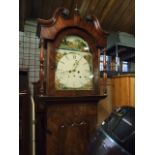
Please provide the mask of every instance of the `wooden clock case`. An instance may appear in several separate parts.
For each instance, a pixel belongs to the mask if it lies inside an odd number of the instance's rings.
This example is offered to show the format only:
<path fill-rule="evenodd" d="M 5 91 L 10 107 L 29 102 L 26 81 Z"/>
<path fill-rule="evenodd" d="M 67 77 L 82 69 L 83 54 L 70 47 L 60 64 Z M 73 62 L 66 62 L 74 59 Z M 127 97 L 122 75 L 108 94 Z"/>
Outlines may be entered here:
<path fill-rule="evenodd" d="M 41 89 L 41 93 L 43 93 L 43 85 L 44 79 L 47 83 L 46 86 L 46 94 L 49 96 L 78 96 L 95 95 L 99 95 L 99 80 L 100 82 L 99 75 L 99 67 L 100 53 L 100 49 L 102 49 L 106 47 L 106 39 L 107 33 L 102 30 L 97 19 L 93 16 L 88 18 L 84 20 L 81 20 L 80 16 L 78 11 L 76 11 L 73 17 L 70 17 L 69 14 L 68 10 L 64 8 L 60 8 L 55 11 L 53 18 L 49 20 L 44 20 L 40 19 L 39 22 L 41 26 L 40 36 L 41 40 L 41 55 L 40 60 L 41 66 L 40 75 Z M 78 91 L 79 90 L 72 91 L 74 90 L 68 91 L 57 91 L 55 88 L 55 75 L 56 63 L 55 65 L 56 49 L 58 48 L 61 41 L 66 35 L 73 35 L 78 36 L 84 39 L 88 44 L 92 53 L 93 57 L 94 82 L 94 89 L 91 91 L 82 90 Z M 47 71 L 46 81 L 44 78 L 44 68 L 43 70 L 44 62 L 44 54 L 45 50 L 47 53 L 47 68 L 46 73 Z"/>
<path fill-rule="evenodd" d="M 103 80 L 105 84 L 104 87 L 104 95 L 100 96 L 100 79 L 99 70 L 100 50 L 105 54 L 106 41 L 107 33 L 102 30 L 98 21 L 96 17 L 90 16 L 82 20 L 79 13 L 76 8 L 74 14 L 75 15 L 71 16 L 68 10 L 64 8 L 58 8 L 55 12 L 52 18 L 48 20 L 39 19 L 40 31 L 40 81 L 34 85 L 34 96 L 36 103 L 36 155 L 86 155 L 89 141 L 96 128 L 97 118 L 97 105 L 98 101 L 106 97 L 106 66 L 105 59 L 103 65 L 104 69 Z M 58 48 L 61 41 L 65 35 L 75 35 L 80 37 L 84 39 L 88 44 L 93 57 L 93 74 L 94 72 L 93 90 L 56 90 L 54 80 L 55 82 L 55 65 L 56 49 Z M 47 66 L 45 71 L 45 60 L 44 56 L 46 51 L 47 53 Z"/>
<path fill-rule="evenodd" d="M 81 29 L 73 28 L 68 28 L 64 30 L 61 31 L 55 39 L 54 42 L 48 45 L 48 53 L 50 53 L 48 58 L 48 66 L 50 66 L 52 70 L 48 69 L 47 76 L 48 82 L 47 87 L 48 85 L 47 91 L 48 95 L 55 96 L 76 96 L 97 95 L 99 92 L 98 85 L 99 85 L 98 81 L 100 80 L 98 78 L 99 76 L 98 61 L 95 60 L 98 60 L 98 52 L 96 47 L 95 47 L 93 38 L 88 34 Z M 93 90 L 56 90 L 55 87 L 55 62 L 54 64 L 56 55 L 55 57 L 56 52 L 55 52 L 57 48 L 58 48 L 61 41 L 64 37 L 64 36 L 68 36 L 67 35 L 73 36 L 78 36 L 82 38 L 87 41 L 88 44 L 91 50 L 91 52 L 93 56 L 93 68 L 94 74 L 93 72 L 94 78 L 93 84 L 94 88 Z"/>

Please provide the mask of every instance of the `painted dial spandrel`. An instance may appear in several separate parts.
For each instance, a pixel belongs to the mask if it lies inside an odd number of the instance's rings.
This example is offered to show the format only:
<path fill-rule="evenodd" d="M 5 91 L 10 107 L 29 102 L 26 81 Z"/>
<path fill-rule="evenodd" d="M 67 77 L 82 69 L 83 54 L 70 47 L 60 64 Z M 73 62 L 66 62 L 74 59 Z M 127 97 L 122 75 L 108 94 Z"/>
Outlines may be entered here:
<path fill-rule="evenodd" d="M 55 86 L 57 90 L 89 90 L 93 89 L 93 74 L 92 59 L 92 55 L 89 51 L 89 49 L 88 45 L 84 40 L 79 37 L 75 36 L 68 36 L 66 37 L 65 37 L 57 50 L 56 59 L 56 66 L 55 82 Z"/>

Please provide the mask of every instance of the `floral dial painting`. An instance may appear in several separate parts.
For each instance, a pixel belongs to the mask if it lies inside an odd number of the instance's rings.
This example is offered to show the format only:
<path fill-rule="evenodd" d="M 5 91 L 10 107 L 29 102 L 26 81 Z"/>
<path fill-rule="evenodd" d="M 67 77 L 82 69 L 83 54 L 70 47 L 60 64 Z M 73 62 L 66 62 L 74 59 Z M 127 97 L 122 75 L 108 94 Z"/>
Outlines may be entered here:
<path fill-rule="evenodd" d="M 92 59 L 92 55 L 89 48 L 88 44 L 81 38 L 77 36 L 65 36 L 61 42 L 56 52 L 56 65 L 55 82 L 55 86 L 57 90 L 92 90 L 93 88 L 93 74 Z"/>

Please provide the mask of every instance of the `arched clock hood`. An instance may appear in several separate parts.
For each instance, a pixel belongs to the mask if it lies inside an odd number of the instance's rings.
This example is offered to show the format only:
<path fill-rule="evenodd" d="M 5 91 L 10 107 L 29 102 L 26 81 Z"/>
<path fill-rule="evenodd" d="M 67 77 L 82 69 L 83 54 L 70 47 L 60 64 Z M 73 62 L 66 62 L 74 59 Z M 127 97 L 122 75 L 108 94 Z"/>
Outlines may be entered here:
<path fill-rule="evenodd" d="M 44 52 L 46 48 L 48 55 L 47 66 L 48 70 L 46 71 L 47 75 L 46 81 L 47 85 L 46 90 L 47 88 L 47 95 L 56 96 L 64 96 L 69 95 L 74 96 L 99 95 L 100 93 L 100 75 L 99 77 L 100 72 L 99 69 L 100 53 L 104 54 L 106 53 L 105 48 L 107 44 L 107 35 L 109 34 L 102 29 L 98 20 L 95 16 L 87 16 L 86 18 L 82 19 L 79 12 L 77 8 L 74 10 L 74 14 L 72 16 L 70 13 L 68 9 L 61 7 L 56 10 L 51 18 L 47 20 L 42 19 L 38 19 L 38 22 L 40 29 L 40 81 L 41 86 L 40 87 L 40 94 L 43 94 L 45 91 L 43 87 L 45 79 L 44 76 Z M 93 69 L 93 90 L 89 91 L 85 90 L 75 90 L 60 92 L 57 91 L 54 82 L 57 82 L 55 81 L 56 61 L 56 51 L 60 44 L 63 38 L 68 35 L 72 36 L 73 35 L 78 36 L 84 39 L 88 44 L 90 48 L 90 52 L 92 53 Z M 104 94 L 106 94 L 106 60 L 104 60 L 103 68 L 104 68 L 103 76 L 104 86 Z"/>
<path fill-rule="evenodd" d="M 65 8 L 61 7 L 57 9 L 56 10 L 53 15 L 49 20 L 39 19 L 38 18 L 38 22 L 41 27 L 40 36 L 41 38 L 53 40 L 59 32 L 65 30 L 63 29 L 74 28 L 79 29 L 88 33 L 94 38 L 98 47 L 106 47 L 107 42 L 106 40 L 108 33 L 109 32 L 106 32 L 102 29 L 98 20 L 95 16 L 88 16 L 84 19 L 81 19 L 79 11 L 77 10 L 74 11 L 74 15 L 72 17 L 70 14 L 69 10 Z"/>

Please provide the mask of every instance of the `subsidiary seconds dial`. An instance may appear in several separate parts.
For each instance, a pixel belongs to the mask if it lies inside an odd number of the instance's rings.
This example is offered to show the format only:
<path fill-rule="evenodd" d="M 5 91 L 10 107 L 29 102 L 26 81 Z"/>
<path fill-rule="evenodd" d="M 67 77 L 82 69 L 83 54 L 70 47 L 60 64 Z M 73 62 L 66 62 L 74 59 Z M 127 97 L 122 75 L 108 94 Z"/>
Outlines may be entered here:
<path fill-rule="evenodd" d="M 90 63 L 84 58 L 86 57 L 90 57 L 90 54 L 86 53 L 85 54 L 81 52 L 71 52 L 67 54 L 66 54 L 59 60 L 57 64 L 56 75 L 56 88 L 60 90 L 62 89 L 66 89 L 70 90 L 74 89 L 85 90 L 91 90 L 93 86 L 93 78 L 92 67 Z"/>

